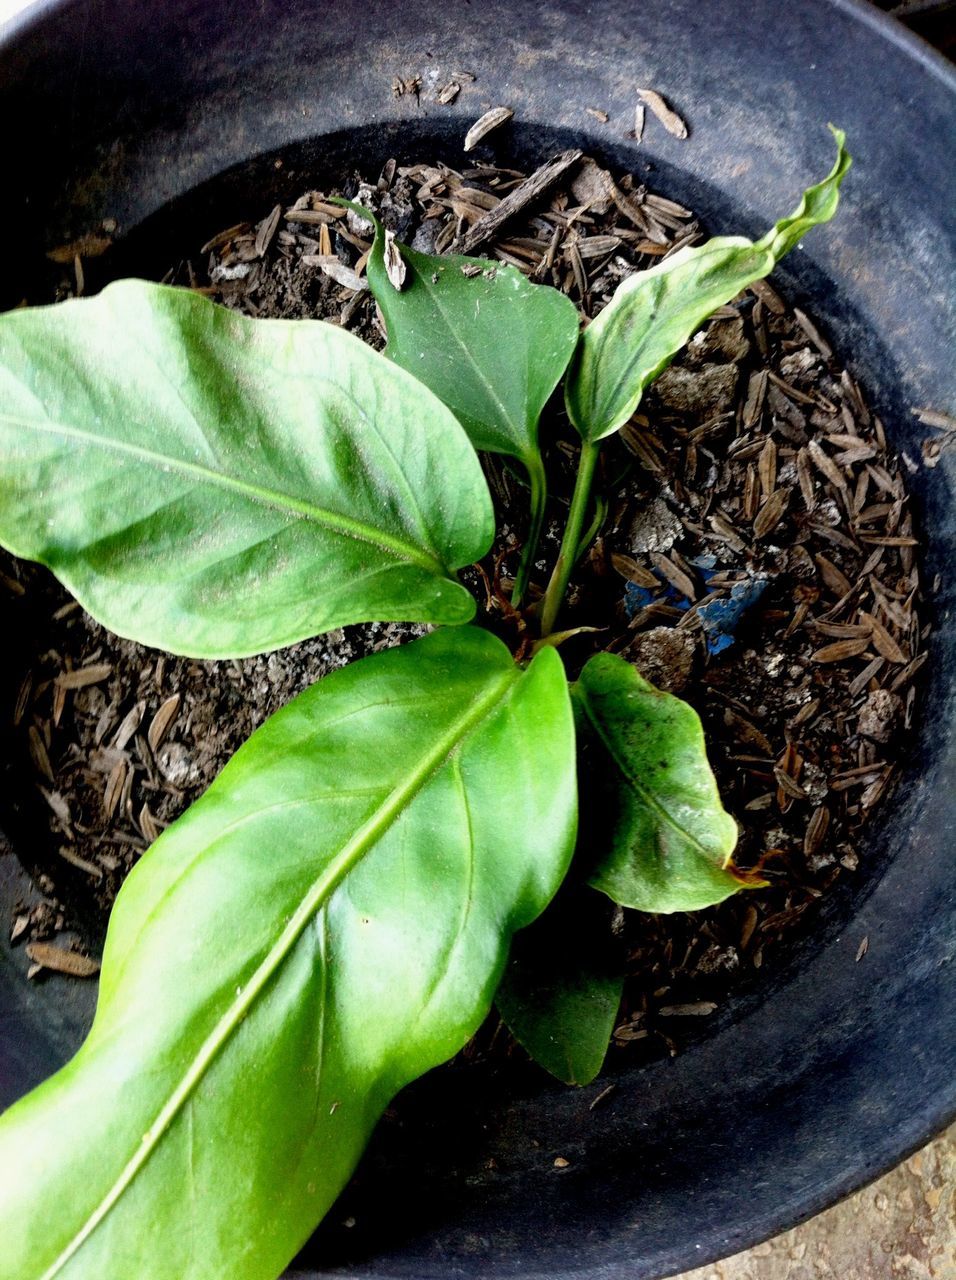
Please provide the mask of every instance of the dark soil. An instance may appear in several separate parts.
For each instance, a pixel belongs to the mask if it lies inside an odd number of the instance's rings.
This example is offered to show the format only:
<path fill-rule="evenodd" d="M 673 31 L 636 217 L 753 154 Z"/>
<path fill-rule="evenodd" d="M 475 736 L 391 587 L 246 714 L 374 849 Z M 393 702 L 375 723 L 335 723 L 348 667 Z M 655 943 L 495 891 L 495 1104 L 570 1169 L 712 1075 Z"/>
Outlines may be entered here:
<path fill-rule="evenodd" d="M 615 1042 L 632 1053 L 671 1051 L 743 981 L 813 931 L 818 904 L 842 877 L 862 876 L 859 834 L 890 787 L 911 726 L 924 633 L 919 613 L 921 583 L 904 473 L 856 385 L 813 323 L 763 283 L 720 310 L 661 378 L 603 460 L 608 514 L 570 595 L 567 621 L 604 627 L 564 649 L 571 674 L 599 647 L 622 653 L 652 681 L 689 699 L 702 715 L 724 803 L 742 827 L 736 864 L 760 870 L 770 884 L 704 912 L 656 917 L 606 908 L 607 928 L 630 977 Z M 95 950 L 122 878 L 158 832 L 206 788 L 230 755 L 265 717 L 330 669 L 423 632 L 421 628 L 376 624 L 339 631 L 261 658 L 215 663 L 172 658 L 111 636 L 83 613 L 44 570 L 7 558 L 2 564 L 8 612 L 24 658 L 7 666 L 10 746 L 5 752 L 7 825 L 49 899 L 11 922 L 17 938 L 40 941 L 73 924 Z M 326 318 L 381 346 L 385 336 L 362 275 L 369 244 L 367 223 L 325 202 L 334 191 L 310 192 L 288 209 L 236 211 L 251 218 L 223 232 L 166 276 L 253 316 Z M 596 315 L 624 276 L 704 237 L 692 214 L 625 177 L 616 181 L 586 158 L 475 250 L 566 291 L 586 316 Z M 357 180 L 343 193 L 372 207 L 399 237 L 428 252 L 442 252 L 465 233 L 481 236 L 482 221 L 525 176 L 487 163 L 458 171 L 427 163 L 398 171 L 391 163 L 376 181 Z M 516 644 L 520 637 L 498 596 L 506 597 L 524 527 L 524 487 L 498 459 L 486 463 L 501 522 L 497 550 L 469 580 L 483 604 L 482 621 Z M 536 568 L 538 589 L 546 583 L 575 470 L 573 435 L 556 404 L 541 434 L 554 440 L 547 459 L 554 493 L 553 519 Z M 753 596 L 735 625 L 720 632 L 711 605 Z M 66 268 L 61 294 L 82 288 L 82 274 Z"/>

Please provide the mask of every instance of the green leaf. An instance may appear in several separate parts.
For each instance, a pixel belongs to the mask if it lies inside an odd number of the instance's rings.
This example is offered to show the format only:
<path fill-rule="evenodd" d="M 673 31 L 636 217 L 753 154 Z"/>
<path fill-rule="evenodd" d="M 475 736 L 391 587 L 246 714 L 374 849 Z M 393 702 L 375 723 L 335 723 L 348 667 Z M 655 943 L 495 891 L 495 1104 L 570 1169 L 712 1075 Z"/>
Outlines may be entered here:
<path fill-rule="evenodd" d="M 602 1069 L 624 989 L 621 968 L 610 948 L 610 924 L 603 906 L 607 902 L 584 886 L 566 884 L 541 918 L 515 937 L 508 965 L 495 999 L 498 1011 L 515 1038 L 538 1064 L 565 1084 L 582 1085 L 590 1083 Z"/>
<path fill-rule="evenodd" d="M 633 274 L 620 284 L 611 300 L 583 334 L 574 366 L 565 383 L 566 406 L 571 420 L 585 441 L 597 441 L 620 429 L 634 413 L 645 389 L 665 368 L 710 313 L 733 298 L 746 286 L 770 273 L 773 267 L 813 227 L 830 219 L 837 210 L 839 187 L 851 164 L 842 131 L 832 129 L 839 149 L 836 161 L 828 177 L 806 191 L 797 209 L 756 243 L 741 237 L 718 237 L 699 247 L 679 250 L 672 258 L 649 270 Z"/>
<path fill-rule="evenodd" d="M 389 238 L 389 254 L 399 254 L 406 271 L 400 291 L 390 280 L 385 261 L 386 231 L 376 220 L 375 238 L 366 269 L 369 285 L 384 316 L 388 334 L 386 356 L 424 382 L 457 416 L 476 449 L 516 457 L 531 471 L 539 458 L 538 425 L 541 412 L 567 367 L 578 341 L 579 315 L 569 299 L 551 287 L 530 283 L 517 269 L 474 257 L 425 255 Z M 352 205 L 365 218 L 372 216 L 362 206 Z"/>
<path fill-rule="evenodd" d="M 622 905 L 654 913 L 695 910 L 720 902 L 747 883 L 756 886 L 759 882 L 745 878 L 733 868 L 732 857 L 737 838 L 736 822 L 723 808 L 707 759 L 703 730 L 696 712 L 685 702 L 650 685 L 628 662 L 612 654 L 598 654 L 586 664 L 572 692 L 579 732 L 582 831 L 588 833 L 594 869 L 588 882 Z"/>
<path fill-rule="evenodd" d="M 121 635 L 192 657 L 242 656 L 281 646 L 348 623 L 373 619 L 463 623 L 474 614 L 474 601 L 452 574 L 486 552 L 493 534 L 492 507 L 478 461 L 461 428 L 441 403 L 405 373 L 339 328 L 316 321 L 250 320 L 185 290 L 125 280 L 95 298 L 0 315 L 0 542 L 15 554 L 47 564 L 92 615 Z"/>
<path fill-rule="evenodd" d="M 236 755 L 204 797 L 162 835 L 130 875 L 116 903 L 106 945 L 98 1010 L 89 1037 L 74 1060 L 0 1119 L 0 1280 L 275 1280 L 343 1187 L 386 1103 L 404 1084 L 457 1051 L 485 1017 L 504 966 L 510 935 L 541 912 L 564 876 L 575 837 L 574 721 L 558 654 L 543 651 L 524 672 L 489 632 L 441 630 L 413 644 L 363 660 L 327 677 L 270 719 Z"/>

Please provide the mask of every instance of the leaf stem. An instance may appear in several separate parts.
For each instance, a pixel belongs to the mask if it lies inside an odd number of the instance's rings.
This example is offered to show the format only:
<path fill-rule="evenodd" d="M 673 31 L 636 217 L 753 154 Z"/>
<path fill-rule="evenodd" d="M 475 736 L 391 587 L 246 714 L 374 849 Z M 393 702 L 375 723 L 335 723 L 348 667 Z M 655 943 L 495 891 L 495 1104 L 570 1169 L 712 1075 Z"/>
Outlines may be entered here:
<path fill-rule="evenodd" d="M 594 516 L 590 525 L 580 540 L 575 553 L 575 565 L 580 561 L 590 545 L 598 535 L 607 515 L 608 507 L 608 498 L 603 494 L 598 494 L 594 501 L 595 511 Z"/>
<path fill-rule="evenodd" d="M 519 608 L 527 590 L 532 564 L 537 550 L 544 522 L 547 497 L 547 481 L 543 463 L 539 454 L 525 461 L 530 482 L 530 522 L 528 534 L 522 554 L 512 594 L 512 606 Z"/>
<path fill-rule="evenodd" d="M 541 633 L 543 637 L 549 635 L 553 630 L 582 542 L 582 532 L 589 502 L 600 447 L 598 442 L 583 440 L 581 449 L 576 480 L 568 517 L 558 557 L 544 597 L 541 618 Z"/>

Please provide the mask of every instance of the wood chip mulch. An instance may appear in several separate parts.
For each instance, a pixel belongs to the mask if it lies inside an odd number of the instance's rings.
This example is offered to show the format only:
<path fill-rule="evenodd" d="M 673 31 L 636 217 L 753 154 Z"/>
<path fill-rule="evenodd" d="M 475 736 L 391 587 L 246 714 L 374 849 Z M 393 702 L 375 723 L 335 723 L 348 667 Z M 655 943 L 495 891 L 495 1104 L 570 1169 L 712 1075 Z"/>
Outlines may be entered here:
<path fill-rule="evenodd" d="M 818 904 L 841 878 L 866 876 L 863 829 L 891 789 L 912 730 L 926 635 L 918 547 L 904 471 L 880 420 L 818 326 L 764 281 L 719 310 L 656 384 L 605 457 L 605 482 L 613 492 L 600 536 L 580 573 L 569 613 L 606 627 L 598 639 L 580 637 L 566 649 L 572 669 L 599 647 L 621 652 L 652 680 L 689 698 L 703 718 L 724 803 L 742 826 L 737 864 L 760 872 L 771 884 L 705 912 L 657 918 L 607 909 L 630 980 L 614 1043 L 632 1055 L 672 1052 L 741 984 L 813 931 Z M 38 926 L 21 916 L 12 927 L 25 942 L 47 941 L 64 916 L 55 899 L 68 874 L 104 910 L 124 875 L 157 833 L 206 787 L 231 752 L 267 714 L 325 671 L 421 629 L 356 627 L 266 657 L 216 664 L 171 659 L 110 636 L 89 619 L 38 569 L 7 560 L 3 566 L 10 607 L 29 613 L 34 656 L 16 676 L 7 705 L 20 779 L 29 778 L 34 804 L 21 796 L 15 810 L 33 815 L 27 862 L 43 866 L 53 903 Z M 706 237 L 690 211 L 627 175 L 613 175 L 581 153 L 564 153 L 531 174 L 494 164 L 482 133 L 466 166 L 388 163 L 380 176 L 313 191 L 225 229 L 166 276 L 251 315 L 329 318 L 381 347 L 385 336 L 364 278 L 371 224 L 328 202 L 339 193 L 372 207 L 397 236 L 425 252 L 478 252 L 568 293 L 586 319 L 598 313 L 624 277 Z M 554 516 L 538 567 L 543 587 L 573 475 L 573 434 L 555 405 L 548 463 L 555 480 Z M 522 488 L 495 460 L 487 469 L 503 519 L 498 570 L 514 572 L 513 542 L 521 537 Z M 715 653 L 710 607 L 757 585 L 761 590 Z"/>

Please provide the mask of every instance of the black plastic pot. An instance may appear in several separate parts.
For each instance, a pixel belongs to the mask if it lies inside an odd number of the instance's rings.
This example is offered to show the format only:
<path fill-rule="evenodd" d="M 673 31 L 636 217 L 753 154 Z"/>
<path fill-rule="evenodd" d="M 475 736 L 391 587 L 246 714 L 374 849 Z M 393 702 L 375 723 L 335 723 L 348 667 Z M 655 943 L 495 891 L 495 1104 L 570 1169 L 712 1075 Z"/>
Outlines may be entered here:
<path fill-rule="evenodd" d="M 0 36 L 0 117 L 5 121 L 2 300 L 17 302 L 43 269 L 43 251 L 115 218 L 127 239 L 110 267 L 146 271 L 173 261 L 184 216 L 218 231 L 217 216 L 245 198 L 251 215 L 337 170 L 438 153 L 456 159 L 464 128 L 489 105 L 513 106 L 516 123 L 494 140 L 499 155 L 535 163 L 571 139 L 693 205 L 716 231 L 758 231 L 831 160 L 828 119 L 846 129 L 856 162 L 838 219 L 787 261 L 781 285 L 821 321 L 883 415 L 892 438 L 917 463 L 923 435 L 910 406 L 956 410 L 954 254 L 956 83 L 951 68 L 891 22 L 854 0 L 707 0 L 540 4 L 282 0 L 71 0 L 38 4 Z M 616 1076 L 617 1091 L 592 1112 L 595 1093 L 548 1087 L 503 1097 L 493 1082 L 465 1096 L 459 1077 L 415 1086 L 400 1125 L 385 1126 L 342 1213 L 335 1211 L 294 1272 L 386 1277 L 657 1277 L 737 1250 L 807 1217 L 876 1176 L 939 1131 L 956 1112 L 956 622 L 956 448 L 933 471 L 918 466 L 910 479 L 928 541 L 926 583 L 940 573 L 922 713 L 907 774 L 873 830 L 857 881 L 827 902 L 816 935 L 781 969 L 735 999 L 682 1057 Z M 73 1051 L 91 1014 L 92 991 L 59 980 L 27 985 L 23 954 L 4 945 L 0 961 L 0 1106 L 35 1084 Z M 637 86 L 654 86 L 673 98 L 693 129 L 687 143 L 650 128 L 639 146 L 630 138 Z M 475 74 L 452 106 L 432 105 L 430 88 L 460 69 Z M 0 894 L 8 900 L 26 883 L 12 856 L 0 856 Z M 423 96 L 393 97 L 392 79 L 422 75 Z M 147 220 L 164 263 L 151 262 L 137 228 Z M 586 113 L 587 106 L 608 111 L 607 126 Z"/>

